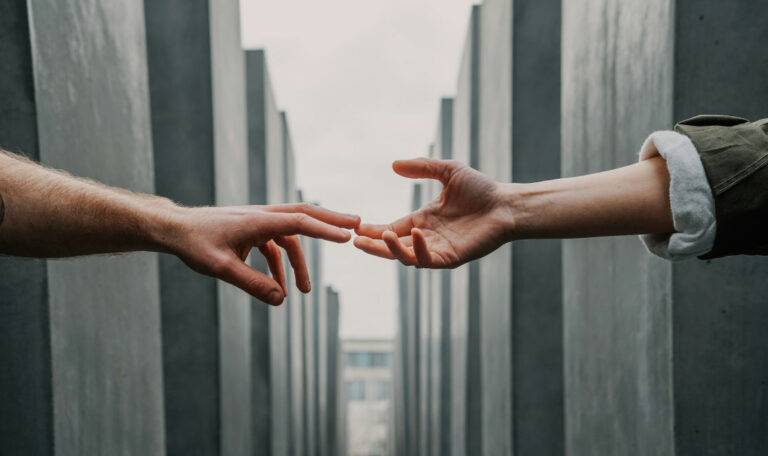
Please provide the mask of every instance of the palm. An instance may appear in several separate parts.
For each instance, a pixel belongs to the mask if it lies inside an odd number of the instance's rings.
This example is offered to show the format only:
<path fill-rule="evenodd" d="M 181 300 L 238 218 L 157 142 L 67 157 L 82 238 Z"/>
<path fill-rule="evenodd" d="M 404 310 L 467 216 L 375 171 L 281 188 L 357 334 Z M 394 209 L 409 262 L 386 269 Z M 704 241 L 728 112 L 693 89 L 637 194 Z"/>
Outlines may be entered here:
<path fill-rule="evenodd" d="M 489 253 L 500 244 L 503 236 L 501 225 L 496 218 L 497 184 L 481 173 L 458 163 L 423 159 L 396 164 L 395 171 L 407 177 L 432 177 L 440 180 L 445 187 L 438 198 L 417 211 L 389 225 L 362 225 L 358 231 L 361 237 L 356 240 L 356 245 L 366 252 L 389 258 L 396 258 L 407 264 L 436 268 L 454 267 Z"/>

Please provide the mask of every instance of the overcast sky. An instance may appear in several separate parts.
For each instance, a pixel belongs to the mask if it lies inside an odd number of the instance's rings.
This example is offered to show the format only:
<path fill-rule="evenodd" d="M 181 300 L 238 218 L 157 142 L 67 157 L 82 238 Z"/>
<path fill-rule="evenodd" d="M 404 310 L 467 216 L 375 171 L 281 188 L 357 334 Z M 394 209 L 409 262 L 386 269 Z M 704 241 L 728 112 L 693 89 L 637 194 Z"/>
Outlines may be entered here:
<path fill-rule="evenodd" d="M 243 47 L 265 49 L 279 108 L 287 111 L 297 160 L 297 180 L 307 199 L 314 200 L 331 209 L 360 214 L 365 222 L 378 223 L 390 221 L 405 214 L 409 207 L 412 182 L 395 175 L 391 170 L 392 160 L 425 155 L 436 131 L 439 98 L 454 95 L 463 41 L 467 28 L 472 0 L 241 0 Z M 396 267 L 393 262 L 364 255 L 350 244 L 340 245 L 324 244 L 325 281 L 341 292 L 341 337 L 393 337 L 396 331 L 397 285 Z"/>

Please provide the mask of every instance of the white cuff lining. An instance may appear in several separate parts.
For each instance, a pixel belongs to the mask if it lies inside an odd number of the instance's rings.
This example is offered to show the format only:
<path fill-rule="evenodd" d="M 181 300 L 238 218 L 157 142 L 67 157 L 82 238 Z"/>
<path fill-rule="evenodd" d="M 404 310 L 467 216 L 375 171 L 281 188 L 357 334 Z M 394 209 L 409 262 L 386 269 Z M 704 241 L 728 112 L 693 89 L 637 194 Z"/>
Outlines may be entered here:
<path fill-rule="evenodd" d="M 659 131 L 651 134 L 643 143 L 640 153 L 640 161 L 660 155 L 665 159 L 670 176 L 670 199 L 673 221 L 676 232 L 671 234 L 653 234 L 640 236 L 649 252 L 663 258 L 671 260 L 679 260 L 691 258 L 708 253 L 713 248 L 716 232 L 715 203 L 700 157 L 694 145 L 688 137 L 673 131 Z"/>

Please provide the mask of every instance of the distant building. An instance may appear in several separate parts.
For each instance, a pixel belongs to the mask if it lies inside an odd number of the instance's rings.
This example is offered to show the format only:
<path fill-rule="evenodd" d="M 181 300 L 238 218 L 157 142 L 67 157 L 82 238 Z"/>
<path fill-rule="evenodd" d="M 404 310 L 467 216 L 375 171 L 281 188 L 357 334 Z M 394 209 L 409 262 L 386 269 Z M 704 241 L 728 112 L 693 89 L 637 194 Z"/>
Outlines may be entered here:
<path fill-rule="evenodd" d="M 382 456 L 394 454 L 392 434 L 392 376 L 393 340 L 350 339 L 342 341 L 343 371 L 344 386 L 343 391 L 347 425 L 347 455 L 352 456 Z"/>

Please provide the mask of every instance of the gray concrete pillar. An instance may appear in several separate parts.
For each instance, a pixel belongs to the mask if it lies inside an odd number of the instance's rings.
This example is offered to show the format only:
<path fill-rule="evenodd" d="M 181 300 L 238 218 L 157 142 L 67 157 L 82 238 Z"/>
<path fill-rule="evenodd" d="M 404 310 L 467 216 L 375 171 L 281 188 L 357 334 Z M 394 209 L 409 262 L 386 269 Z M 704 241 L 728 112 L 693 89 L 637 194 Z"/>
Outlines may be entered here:
<path fill-rule="evenodd" d="M 288 439 L 289 443 L 289 454 L 298 455 L 305 455 L 305 432 L 304 425 L 305 403 L 303 390 L 304 378 L 304 353 L 303 334 L 304 322 L 303 299 L 302 295 L 295 286 L 295 278 L 285 257 L 286 262 L 285 266 L 287 273 L 288 296 L 284 305 L 286 306 L 288 323 L 286 336 L 289 342 L 289 356 L 286 361 L 289 370 L 288 375 L 290 387 L 290 410 Z M 284 187 L 285 203 L 296 203 L 300 200 L 295 181 L 295 158 L 287 116 L 284 112 L 283 114 L 285 158 L 284 163 Z"/>
<path fill-rule="evenodd" d="M 334 456 L 339 454 L 340 445 L 338 441 L 340 422 L 340 415 L 339 411 L 340 403 L 341 371 L 342 367 L 340 357 L 340 302 L 339 293 L 329 286 L 326 290 L 326 307 L 327 311 L 326 323 L 327 345 L 326 349 L 327 363 L 326 404 L 326 410 L 323 422 L 323 434 L 325 435 L 323 445 L 323 456 Z"/>
<path fill-rule="evenodd" d="M 427 270 L 429 275 L 430 299 L 430 311 L 429 318 L 431 322 L 430 342 L 431 354 L 431 370 L 430 385 L 431 405 L 429 413 L 431 425 L 431 455 L 450 455 L 451 447 L 451 324 L 451 281 L 451 272 L 446 270 Z M 438 115 L 438 124 L 432 151 L 432 158 L 448 160 L 453 158 L 453 99 L 445 98 L 441 100 Z M 432 180 L 427 183 L 429 196 L 426 203 L 439 197 L 442 190 L 442 183 Z"/>
<path fill-rule="evenodd" d="M 289 360 L 291 355 L 289 301 L 278 307 L 270 307 L 254 299 L 251 310 L 252 332 L 252 396 L 254 415 L 253 427 L 254 451 L 275 455 L 287 455 L 290 449 L 291 394 Z M 286 145 L 283 134 L 287 131 L 283 115 L 278 111 L 263 51 L 250 49 L 246 54 L 248 113 L 248 129 L 250 188 L 250 204 L 276 204 L 284 202 L 286 194 Z M 265 259 L 259 255 L 254 255 L 254 267 L 263 272 L 268 271 Z"/>
<path fill-rule="evenodd" d="M 311 318 L 307 323 L 312 326 L 309 332 L 310 344 L 310 349 L 308 353 L 311 359 L 307 366 L 312 369 L 311 380 L 310 384 L 313 390 L 309 398 L 312 402 L 309 412 L 307 432 L 310 436 L 309 454 L 316 455 L 320 454 L 321 439 L 320 434 L 321 425 L 320 424 L 323 411 L 324 380 L 322 378 L 324 374 L 324 356 L 323 352 L 324 346 L 322 325 L 324 317 L 326 293 L 323 284 L 322 240 L 308 238 L 311 252 L 309 263 L 310 267 L 310 279 L 316 288 L 310 293 L 312 313 Z"/>
<path fill-rule="evenodd" d="M 316 381 L 317 383 L 316 348 L 317 313 L 315 291 L 314 287 L 320 284 L 315 280 L 317 275 L 315 256 L 317 251 L 312 244 L 317 241 L 310 238 L 302 238 L 302 245 L 310 275 L 310 280 L 313 285 L 313 291 L 309 294 L 302 296 L 303 300 L 302 308 L 304 316 L 303 320 L 304 364 L 304 382 L 303 389 L 305 404 L 304 424 L 305 436 L 305 454 L 310 455 L 316 454 L 317 436 L 316 432 L 317 396 Z"/>
<path fill-rule="evenodd" d="M 472 262 L 450 272 L 451 290 L 450 294 L 451 374 L 451 454 L 456 456 L 482 454 L 482 416 L 480 356 L 480 321 L 479 262 Z M 479 71 L 481 20 L 481 6 L 475 5 L 472 10 L 459 71 L 457 92 L 453 105 L 453 158 L 478 169 L 479 163 Z"/>
<path fill-rule="evenodd" d="M 210 0 L 145 2 L 145 11 L 156 190 L 158 194 L 188 206 L 216 205 L 215 154 L 227 154 L 233 151 L 214 151 L 213 72 L 226 69 L 212 66 L 212 51 L 220 51 L 211 46 Z M 216 280 L 196 273 L 173 255 L 160 255 L 160 289 L 162 304 L 163 357 L 165 405 L 166 451 L 171 455 L 195 453 L 218 454 L 221 447 L 219 349 L 218 286 Z M 218 113 L 231 117 L 244 116 L 242 112 Z M 238 42 L 227 44 L 237 49 Z"/>
<path fill-rule="evenodd" d="M 48 297 L 48 273 L 45 261 L 4 257 L 0 257 L 0 366 L 0 389 L 2 396 L 0 408 L 0 454 L 37 454 L 44 455 L 53 453 L 53 419 L 50 327 Z M 3 2 L 0 6 L 0 60 L 8 63 L 0 73 L 0 147 L 13 152 L 22 153 L 31 159 L 39 161 L 40 155 L 32 58 L 32 44 L 29 23 L 29 4 L 25 2 Z"/>
<path fill-rule="evenodd" d="M 395 447 L 396 454 L 407 454 L 408 421 L 407 406 L 411 392 L 407 381 L 408 377 L 408 356 L 407 329 L 409 323 L 407 319 L 408 299 L 408 268 L 398 262 L 397 266 L 398 280 L 398 296 L 397 333 L 395 339 L 395 351 L 393 355 L 393 400 Z"/>
<path fill-rule="evenodd" d="M 328 323 L 329 315 L 329 308 L 328 299 L 329 295 L 327 287 L 320 282 L 315 285 L 322 288 L 318 291 L 318 295 L 317 316 L 317 356 L 316 360 L 317 372 L 317 395 L 316 430 L 317 434 L 316 441 L 317 455 L 322 456 L 327 455 L 327 433 L 326 433 L 328 414 L 328 389 L 329 361 L 328 357 L 329 343 Z M 322 248 L 320 242 L 316 242 L 318 249 Z M 318 267 L 323 267 L 319 263 Z M 320 255 L 316 256 L 321 259 Z"/>
<path fill-rule="evenodd" d="M 406 315 L 409 322 L 406 337 L 408 349 L 407 359 L 408 367 L 408 387 L 410 391 L 410 402 L 407 406 L 407 415 L 411 417 L 408 428 L 407 442 L 409 454 L 418 455 L 420 451 L 422 436 L 421 430 L 423 425 L 421 409 L 422 394 L 423 390 L 421 378 L 422 372 L 423 346 L 421 342 L 422 319 L 421 298 L 421 271 L 408 267 L 407 274 L 408 306 Z M 421 207 L 422 195 L 422 184 L 413 184 L 412 211 Z"/>
<path fill-rule="evenodd" d="M 431 414 L 432 410 L 433 366 L 433 320 L 432 309 L 434 305 L 432 297 L 433 290 L 432 285 L 433 275 L 431 270 L 425 269 L 420 269 L 413 272 L 418 275 L 420 284 L 419 289 L 419 298 L 418 302 L 420 315 L 420 326 L 418 330 L 418 341 L 420 354 L 419 371 L 420 390 L 419 399 L 419 455 L 432 455 L 432 437 L 434 430 Z M 426 180 L 421 185 L 421 197 L 417 207 L 422 207 L 430 200 L 433 193 L 434 181 Z M 432 157 L 434 146 L 430 145 L 427 156 Z"/>
<path fill-rule="evenodd" d="M 481 261 L 482 335 L 484 454 L 562 454 L 563 427 L 562 396 L 561 250 L 559 241 L 525 241 L 502 247 Z M 506 0 L 486 0 L 483 5 L 480 62 L 480 169 L 499 182 L 529 182 L 559 177 L 560 73 L 560 1 Z"/>
<path fill-rule="evenodd" d="M 162 370 L 160 332 L 160 309 L 157 255 L 135 254 L 118 258 L 106 257 L 44 262 L 2 259 L 1 267 L 2 356 L 4 367 L 0 387 L 6 396 L 0 415 L 0 450 L 5 454 L 62 454 L 115 453 L 160 454 L 164 451 Z M 5 3 L 0 11 L 4 37 L 0 49 L 5 62 L 0 92 L 3 107 L 0 140 L 6 148 L 25 153 L 44 164 L 120 187 L 153 193 L 154 181 L 146 63 L 143 7 L 139 1 L 120 5 L 93 0 L 84 5 L 68 1 L 39 1 Z"/>
<path fill-rule="evenodd" d="M 512 417 L 512 375 L 511 332 L 512 328 L 511 277 L 512 272 L 511 245 L 507 244 L 480 260 L 480 328 L 482 399 L 482 434 L 483 454 L 494 455 L 509 455 L 512 451 L 511 421 Z M 494 180 L 501 182 L 511 182 L 512 112 L 511 106 L 512 66 L 511 62 L 512 46 L 511 27 L 513 11 L 512 0 L 489 0 L 484 2 L 481 12 L 481 21 L 479 71 L 479 129 L 478 133 L 479 169 Z"/>
<path fill-rule="evenodd" d="M 245 64 L 240 42 L 238 1 L 234 0 L 211 0 L 209 7 L 213 100 L 214 144 L 214 162 L 217 205 L 235 205 L 248 204 L 250 197 L 248 162 L 249 164 L 245 71 Z M 220 390 L 221 450 L 223 454 L 246 454 L 259 446 L 258 434 L 251 429 L 263 423 L 256 420 L 252 394 L 252 360 L 258 356 L 252 349 L 251 298 L 240 290 L 223 282 L 218 282 L 220 343 Z"/>
<path fill-rule="evenodd" d="M 765 404 L 761 399 L 768 367 L 764 352 L 767 315 L 765 278 L 768 262 L 758 257 L 738 257 L 704 262 L 696 260 L 672 264 L 650 256 L 635 237 L 566 241 L 563 246 L 566 443 L 567 454 L 698 454 L 766 454 L 768 443 L 764 430 Z M 674 122 L 699 113 L 726 113 L 755 119 L 766 117 L 768 62 L 759 43 L 766 41 L 766 10 L 751 2 L 681 1 L 620 2 L 601 0 L 563 2 L 563 173 L 573 175 L 603 170 L 636 162 L 638 148 L 649 132 L 671 128 Z"/>

